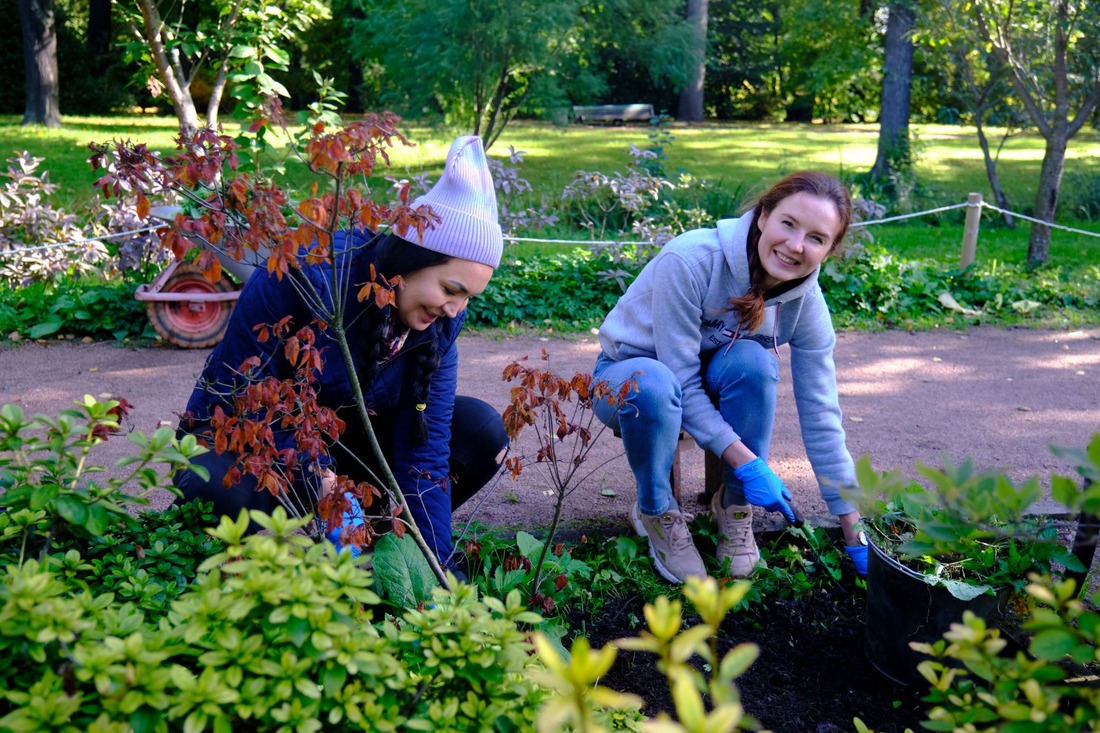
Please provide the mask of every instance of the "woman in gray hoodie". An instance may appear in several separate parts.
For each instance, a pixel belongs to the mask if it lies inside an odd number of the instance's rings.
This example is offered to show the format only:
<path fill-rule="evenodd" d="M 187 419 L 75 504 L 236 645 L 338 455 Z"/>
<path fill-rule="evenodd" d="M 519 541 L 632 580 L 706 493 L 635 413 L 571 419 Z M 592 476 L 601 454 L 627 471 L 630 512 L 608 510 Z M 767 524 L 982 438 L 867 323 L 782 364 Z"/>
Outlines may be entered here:
<path fill-rule="evenodd" d="M 734 577 L 749 577 L 760 557 L 752 531 L 752 504 L 781 513 L 794 524 L 790 491 L 767 465 L 778 383 L 777 346 L 789 343 L 794 392 L 803 440 L 827 507 L 839 519 L 849 553 L 861 575 L 866 573 L 866 548 L 855 506 L 840 495 L 839 488 L 856 485 L 854 463 L 844 441 L 833 357 L 835 330 L 818 282 L 820 264 L 842 243 L 852 217 L 849 193 L 837 178 L 806 170 L 783 178 L 757 200 L 752 210 L 739 218 L 719 221 L 716 228 L 689 231 L 672 240 L 647 264 L 604 321 L 598 334 L 602 349 L 593 376 L 614 385 L 636 379 L 637 389 L 619 410 L 603 404 L 596 414 L 620 433 L 639 492 L 630 517 L 638 532 L 648 537 L 656 569 L 671 583 L 707 574 L 687 526 L 691 518 L 678 507 L 668 480 L 681 428 L 725 463 L 723 487 L 711 502 L 719 530 L 718 557 Z"/>

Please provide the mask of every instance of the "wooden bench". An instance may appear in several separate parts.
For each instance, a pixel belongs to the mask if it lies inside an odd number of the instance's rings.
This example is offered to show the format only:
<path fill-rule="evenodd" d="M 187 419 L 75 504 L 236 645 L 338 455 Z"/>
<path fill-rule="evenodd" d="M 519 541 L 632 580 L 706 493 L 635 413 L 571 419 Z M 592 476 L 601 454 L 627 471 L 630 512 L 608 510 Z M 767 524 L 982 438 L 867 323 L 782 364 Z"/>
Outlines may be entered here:
<path fill-rule="evenodd" d="M 575 121 L 579 123 L 588 122 L 604 122 L 618 125 L 628 121 L 641 121 L 648 122 L 656 116 L 652 104 L 623 104 L 615 105 L 572 106 Z"/>

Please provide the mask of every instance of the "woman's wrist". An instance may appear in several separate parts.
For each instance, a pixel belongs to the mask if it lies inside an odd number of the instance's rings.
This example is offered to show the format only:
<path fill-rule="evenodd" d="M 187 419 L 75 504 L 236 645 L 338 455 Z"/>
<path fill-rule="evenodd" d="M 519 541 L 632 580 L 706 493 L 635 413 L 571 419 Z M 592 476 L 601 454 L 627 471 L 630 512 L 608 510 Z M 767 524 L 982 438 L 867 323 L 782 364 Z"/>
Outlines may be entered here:
<path fill-rule="evenodd" d="M 758 457 L 740 440 L 729 445 L 722 454 L 722 460 L 733 468 L 737 468 L 750 462 Z"/>
<path fill-rule="evenodd" d="M 860 525 L 861 515 L 856 511 L 837 516 L 839 521 L 846 545 L 853 546 L 860 544 L 860 533 L 861 529 Z"/>

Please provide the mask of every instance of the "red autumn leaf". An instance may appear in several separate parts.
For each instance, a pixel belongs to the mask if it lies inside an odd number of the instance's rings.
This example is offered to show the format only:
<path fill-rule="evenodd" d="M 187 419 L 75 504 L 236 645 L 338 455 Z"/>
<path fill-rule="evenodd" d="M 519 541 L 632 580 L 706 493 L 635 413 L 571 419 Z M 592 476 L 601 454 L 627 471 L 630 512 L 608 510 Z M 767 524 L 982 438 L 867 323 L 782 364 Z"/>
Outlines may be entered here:
<path fill-rule="evenodd" d="M 148 218 L 150 207 L 150 202 L 143 192 L 139 191 L 137 195 L 136 208 L 137 218 L 144 219 Z"/>

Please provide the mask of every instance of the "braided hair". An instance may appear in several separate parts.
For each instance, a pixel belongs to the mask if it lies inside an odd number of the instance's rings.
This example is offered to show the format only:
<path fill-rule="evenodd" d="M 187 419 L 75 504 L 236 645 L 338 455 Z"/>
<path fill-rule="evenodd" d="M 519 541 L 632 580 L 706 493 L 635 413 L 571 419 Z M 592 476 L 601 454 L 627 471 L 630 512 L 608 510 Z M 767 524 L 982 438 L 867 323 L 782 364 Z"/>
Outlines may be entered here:
<path fill-rule="evenodd" d="M 376 271 L 390 280 L 398 276 L 406 277 L 424 269 L 446 263 L 454 257 L 411 243 L 390 232 L 378 237 L 371 247 L 368 264 L 374 264 Z M 398 327 L 394 307 L 380 309 L 370 305 L 359 329 L 360 343 L 365 344 L 362 381 L 369 384 L 375 375 L 379 364 L 386 355 L 384 351 Z M 423 348 L 418 348 L 416 356 L 412 397 L 416 404 L 427 404 L 431 376 L 439 368 L 438 328 L 428 328 L 428 340 Z M 417 439 L 421 444 L 428 437 L 425 411 L 417 411 Z"/>
<path fill-rule="evenodd" d="M 767 293 L 763 283 L 766 273 L 760 258 L 759 243 L 762 233 L 759 224 L 760 215 L 765 212 L 770 213 L 787 197 L 800 193 L 805 193 L 831 202 L 836 209 L 841 225 L 830 247 L 829 255 L 838 250 L 846 234 L 851 221 L 852 205 L 849 192 L 840 180 L 830 175 L 815 171 L 802 171 L 787 175 L 758 198 L 752 208 L 752 219 L 746 245 L 750 276 L 750 288 L 743 296 L 729 298 L 730 310 L 738 314 L 739 329 L 744 328 L 748 331 L 755 331 L 763 321 Z"/>

